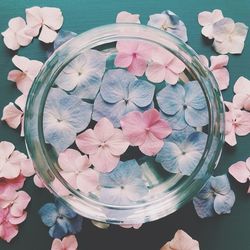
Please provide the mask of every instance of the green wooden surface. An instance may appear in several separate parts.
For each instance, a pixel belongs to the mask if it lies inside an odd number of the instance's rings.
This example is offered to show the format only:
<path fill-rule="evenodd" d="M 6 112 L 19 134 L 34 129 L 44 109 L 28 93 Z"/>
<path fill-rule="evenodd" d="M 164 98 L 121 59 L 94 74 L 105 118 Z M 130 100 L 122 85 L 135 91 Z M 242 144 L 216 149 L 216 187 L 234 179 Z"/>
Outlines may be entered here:
<path fill-rule="evenodd" d="M 96 228 L 86 219 L 82 232 L 77 236 L 80 250 L 118 250 L 122 249 L 133 250 L 158 250 L 165 242 L 171 238 L 177 229 L 182 228 L 200 242 L 201 250 L 250 250 L 250 197 L 246 193 L 247 185 L 240 185 L 230 178 L 232 187 L 236 194 L 236 202 L 231 214 L 203 220 L 198 218 L 191 203 L 172 215 L 158 221 L 146 224 L 139 230 L 126 230 L 113 226 L 108 230 L 101 230 Z M 36 5 L 43 6 L 55 6 L 61 8 L 64 16 L 64 23 L 63 28 L 79 33 L 93 27 L 114 22 L 116 13 L 122 10 L 127 10 L 134 13 L 140 13 L 142 22 L 146 23 L 148 15 L 170 9 L 179 15 L 188 27 L 189 44 L 199 53 L 209 56 L 215 54 L 210 44 L 201 38 L 201 28 L 197 21 L 197 14 L 204 10 L 222 9 L 224 15 L 245 23 L 250 26 L 250 0 L 215 0 L 211 1 L 197 0 L 146 0 L 142 1 L 128 0 L 108 0 L 104 1 L 100 0 L 14 0 L 0 0 L 0 31 L 5 30 L 9 19 L 16 16 L 24 16 L 25 8 Z M 20 227 L 20 234 L 9 244 L 0 241 L 0 250 L 49 250 L 52 240 L 48 234 L 48 230 L 41 222 L 37 212 L 43 204 L 54 199 L 44 190 L 40 190 L 34 186 L 31 180 L 26 182 L 25 188 L 33 198 L 28 209 L 28 218 Z M 8 50 L 0 38 L 0 109 L 13 100 L 20 94 L 12 83 L 7 81 L 7 73 L 14 68 L 10 59 L 15 53 Z M 230 55 L 229 68 L 231 78 L 229 89 L 223 92 L 224 99 L 228 101 L 233 97 L 233 85 L 237 78 L 242 75 L 250 79 L 250 34 L 246 41 L 244 53 L 239 56 Z M 238 145 L 232 149 L 225 145 L 221 160 L 215 174 L 223 174 L 231 164 L 239 160 L 245 160 L 250 154 L 250 136 L 238 138 Z M 3 123 L 0 123 L 0 140 L 7 140 L 13 142 L 19 150 L 25 151 L 24 142 L 19 136 L 18 131 L 11 129 Z M 18 51 L 18 55 L 23 55 L 33 59 L 45 60 L 44 47 L 36 38 L 31 45 Z"/>

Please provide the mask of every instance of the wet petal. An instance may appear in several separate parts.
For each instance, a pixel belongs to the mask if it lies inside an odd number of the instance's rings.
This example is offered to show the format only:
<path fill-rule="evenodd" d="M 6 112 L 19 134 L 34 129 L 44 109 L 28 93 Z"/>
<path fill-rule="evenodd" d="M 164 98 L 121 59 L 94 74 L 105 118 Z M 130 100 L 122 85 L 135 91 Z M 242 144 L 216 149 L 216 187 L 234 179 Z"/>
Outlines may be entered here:
<path fill-rule="evenodd" d="M 201 110 L 195 109 L 191 107 L 188 107 L 185 111 L 185 119 L 187 123 L 191 126 L 196 127 L 200 127 L 204 126 L 208 124 L 208 112 L 207 107 Z M 199 117 L 199 119 L 196 118 Z"/>
<path fill-rule="evenodd" d="M 85 193 L 91 192 L 95 190 L 99 184 L 99 176 L 98 172 L 92 169 L 86 169 L 79 174 L 77 178 L 76 183 L 78 189 Z"/>
<path fill-rule="evenodd" d="M 180 85 L 171 86 L 173 85 L 168 85 L 156 95 L 156 98 L 160 108 L 165 114 L 172 115 L 176 114 L 183 106 L 184 97 L 185 93 L 184 88 Z"/>
<path fill-rule="evenodd" d="M 146 72 L 146 76 L 148 80 L 155 83 L 159 83 L 163 81 L 165 78 L 165 71 L 166 71 L 164 66 L 158 63 L 154 62 L 153 62 L 147 67 Z"/>

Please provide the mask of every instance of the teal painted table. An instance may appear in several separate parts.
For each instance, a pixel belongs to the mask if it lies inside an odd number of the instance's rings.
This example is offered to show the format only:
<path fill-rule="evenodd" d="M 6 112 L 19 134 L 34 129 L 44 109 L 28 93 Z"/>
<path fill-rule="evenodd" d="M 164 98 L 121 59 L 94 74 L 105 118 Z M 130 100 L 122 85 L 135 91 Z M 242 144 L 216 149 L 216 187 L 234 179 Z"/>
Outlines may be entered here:
<path fill-rule="evenodd" d="M 108 250 L 157 250 L 167 241 L 173 237 L 175 231 L 180 228 L 184 230 L 200 242 L 201 250 L 250 250 L 250 197 L 246 193 L 247 186 L 240 185 L 230 178 L 232 187 L 236 194 L 236 202 L 231 214 L 203 220 L 198 218 L 191 203 L 172 215 L 158 221 L 146 224 L 139 230 L 126 230 L 116 226 L 111 226 L 109 230 L 102 230 L 95 227 L 86 219 L 82 232 L 77 236 L 80 250 L 97 250 L 101 249 Z M 201 28 L 197 21 L 197 14 L 204 10 L 222 9 L 224 15 L 245 23 L 250 27 L 250 0 L 215 0 L 211 1 L 197 0 L 168 0 L 148 0 L 140 1 L 128 0 L 124 1 L 108 0 L 104 1 L 98 0 L 38 0 L 34 1 L 22 0 L 12 0 L 6 1 L 0 0 L 0 31 L 5 30 L 9 19 L 16 16 L 24 16 L 24 9 L 35 5 L 44 6 L 55 6 L 61 8 L 65 19 L 63 28 L 79 33 L 97 26 L 114 22 L 117 13 L 122 10 L 141 14 L 141 19 L 145 24 L 149 15 L 169 9 L 178 14 L 186 24 L 188 29 L 189 43 L 197 52 L 209 56 L 215 54 L 210 44 L 203 39 L 200 32 Z M 20 231 L 17 237 L 9 244 L 0 241 L 0 250 L 49 250 L 52 240 L 48 234 L 48 230 L 42 223 L 37 213 L 38 209 L 45 203 L 54 200 L 46 190 L 40 190 L 33 185 L 32 180 L 27 180 L 25 190 L 33 197 L 28 209 L 28 218 L 20 227 Z M 7 74 L 13 67 L 11 60 L 14 54 L 5 47 L 1 38 L 0 43 L 0 109 L 13 100 L 20 94 L 12 83 L 7 81 Z M 231 79 L 229 89 L 222 93 L 225 100 L 230 101 L 233 94 L 233 85 L 237 78 L 242 75 L 250 79 L 250 35 L 248 35 L 244 52 L 241 56 L 230 56 L 229 67 Z M 221 160 L 215 174 L 223 174 L 231 164 L 239 160 L 245 160 L 250 154 L 250 136 L 238 138 L 238 145 L 234 148 L 225 146 Z M 19 150 L 25 151 L 24 142 L 19 136 L 19 132 L 11 129 L 4 123 L 0 123 L 0 140 L 8 140 L 14 143 Z M 20 55 L 43 61 L 45 60 L 44 46 L 36 39 L 31 45 L 16 52 Z"/>

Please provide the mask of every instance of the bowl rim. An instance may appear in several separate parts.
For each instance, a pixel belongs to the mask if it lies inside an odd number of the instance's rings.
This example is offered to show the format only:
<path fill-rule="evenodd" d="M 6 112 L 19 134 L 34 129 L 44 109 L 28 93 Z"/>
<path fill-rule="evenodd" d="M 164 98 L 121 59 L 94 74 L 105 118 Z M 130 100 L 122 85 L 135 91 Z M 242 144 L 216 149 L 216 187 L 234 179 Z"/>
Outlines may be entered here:
<path fill-rule="evenodd" d="M 56 196 L 80 214 L 91 219 L 116 224 L 134 224 L 141 223 L 158 219 L 175 211 L 190 200 L 200 189 L 211 175 L 213 170 L 217 165 L 220 157 L 224 140 L 224 109 L 222 96 L 217 83 L 211 72 L 200 63 L 197 53 L 190 47 L 178 38 L 173 35 L 150 26 L 145 26 L 141 24 L 120 23 L 118 24 L 110 24 L 91 29 L 80 34 L 56 49 L 44 64 L 33 84 L 28 95 L 25 111 L 24 126 L 26 148 L 31 159 L 33 159 L 36 170 L 38 174 L 45 182 L 46 187 Z M 96 201 L 82 194 L 70 187 L 67 183 L 55 169 L 53 164 L 46 153 L 46 149 L 42 131 L 42 114 L 44 106 L 49 90 L 62 67 L 86 49 L 95 47 L 108 42 L 113 42 L 119 39 L 128 39 L 129 36 L 133 39 L 147 40 L 156 43 L 172 52 L 184 62 L 192 71 L 196 76 L 201 85 L 203 91 L 209 91 L 208 87 L 203 84 L 205 77 L 211 84 L 212 88 L 210 92 L 218 103 L 216 104 L 219 108 L 219 114 L 216 122 L 212 122 L 216 111 L 207 98 L 207 102 L 209 109 L 209 131 L 206 148 L 199 163 L 200 167 L 185 180 L 184 184 L 172 193 L 168 200 L 166 196 L 141 204 L 126 206 L 111 205 Z M 84 207 L 88 206 L 92 209 L 104 208 L 108 210 L 128 210 L 140 213 L 137 218 L 121 219 L 113 220 L 104 216 L 97 217 L 87 213 L 77 206 L 74 201 L 60 197 L 50 184 L 46 182 L 42 168 L 45 163 L 53 175 L 73 194 L 73 198 L 84 203 Z M 195 177 L 201 169 L 203 164 L 207 161 L 212 143 L 214 143 L 214 132 L 216 128 L 217 140 L 216 151 L 214 148 L 212 158 L 209 163 L 210 167 L 202 179 L 195 179 Z M 184 199 L 177 199 L 176 196 L 182 197 L 181 190 L 185 190 L 185 195 Z M 167 209 L 166 200 L 171 201 L 172 206 Z M 187 55 L 192 59 L 190 63 Z M 156 211 L 153 214 L 152 209 Z M 64 59 L 58 60 L 59 57 Z"/>

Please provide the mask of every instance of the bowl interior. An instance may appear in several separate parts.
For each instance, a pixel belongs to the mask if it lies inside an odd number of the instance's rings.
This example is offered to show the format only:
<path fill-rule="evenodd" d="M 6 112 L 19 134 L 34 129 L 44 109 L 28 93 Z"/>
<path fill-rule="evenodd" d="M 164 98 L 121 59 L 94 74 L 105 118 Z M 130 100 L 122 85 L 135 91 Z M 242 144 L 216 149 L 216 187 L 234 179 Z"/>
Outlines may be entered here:
<path fill-rule="evenodd" d="M 223 139 L 223 112 L 220 93 L 216 84 L 209 71 L 202 66 L 196 54 L 179 40 L 165 33 L 152 28 L 135 25 L 119 25 L 119 33 L 111 39 L 103 34 L 104 28 L 85 34 L 86 44 L 81 43 L 84 35 L 70 40 L 51 55 L 42 73 L 38 76 L 37 83 L 44 78 L 47 89 L 40 90 L 41 96 L 38 135 L 44 158 L 47 164 L 41 168 L 36 155 L 31 151 L 31 156 L 37 164 L 37 170 L 47 186 L 80 213 L 93 219 L 123 224 L 144 222 L 160 217 L 175 210 L 183 203 L 190 199 L 199 189 L 210 175 L 215 166 L 219 156 Z M 158 209 L 146 211 L 153 204 L 162 204 Z M 145 215 L 136 219 L 137 209 Z M 156 36 L 160 34 L 165 39 L 163 44 Z M 170 203 L 168 209 L 163 204 L 166 200 Z M 38 90 L 34 88 L 30 100 Z M 27 140 L 28 150 L 31 141 Z M 31 105 L 32 99 L 27 104 Z"/>

